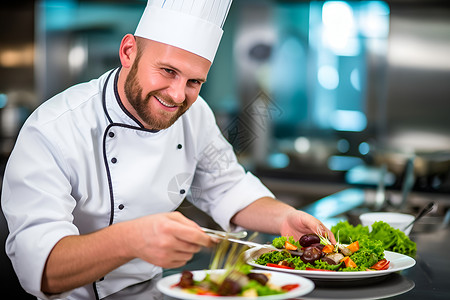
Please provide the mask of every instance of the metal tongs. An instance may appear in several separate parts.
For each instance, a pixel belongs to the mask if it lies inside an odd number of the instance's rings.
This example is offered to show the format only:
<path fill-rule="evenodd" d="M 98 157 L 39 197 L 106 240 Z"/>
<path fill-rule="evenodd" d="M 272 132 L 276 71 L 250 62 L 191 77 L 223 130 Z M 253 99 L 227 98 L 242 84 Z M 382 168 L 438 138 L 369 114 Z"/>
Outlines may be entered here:
<path fill-rule="evenodd" d="M 246 231 L 234 232 L 228 232 L 210 229 L 208 228 L 201 227 L 202 230 L 207 234 L 214 237 L 225 238 L 225 237 L 237 239 L 245 238 L 247 236 L 247 232 Z"/>
<path fill-rule="evenodd" d="M 231 242 L 240 244 L 245 245 L 251 248 L 255 247 L 264 248 L 268 248 L 274 250 L 280 250 L 278 249 L 272 245 L 266 244 L 261 244 L 249 241 L 241 240 L 241 238 L 245 238 L 247 236 L 247 232 L 246 231 L 234 232 L 228 232 L 215 230 L 201 227 L 202 230 L 207 234 L 212 237 L 215 237 L 221 239 L 225 239 Z"/>

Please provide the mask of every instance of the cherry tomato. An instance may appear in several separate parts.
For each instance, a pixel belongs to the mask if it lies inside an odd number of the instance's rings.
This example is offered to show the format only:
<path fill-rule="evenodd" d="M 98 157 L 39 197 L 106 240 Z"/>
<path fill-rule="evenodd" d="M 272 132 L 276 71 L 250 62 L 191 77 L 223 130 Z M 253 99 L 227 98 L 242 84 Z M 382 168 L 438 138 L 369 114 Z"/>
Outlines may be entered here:
<path fill-rule="evenodd" d="M 306 247 L 310 246 L 315 243 L 320 243 L 320 239 L 316 234 L 310 233 L 311 234 L 306 234 L 302 236 L 299 240 L 299 242 L 302 247 Z"/>

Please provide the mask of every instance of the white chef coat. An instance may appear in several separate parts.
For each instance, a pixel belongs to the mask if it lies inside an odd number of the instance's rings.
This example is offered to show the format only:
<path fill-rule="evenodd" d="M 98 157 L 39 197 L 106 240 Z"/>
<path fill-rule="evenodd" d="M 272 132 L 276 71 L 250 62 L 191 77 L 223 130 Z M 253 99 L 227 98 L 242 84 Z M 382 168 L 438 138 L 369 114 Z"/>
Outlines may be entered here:
<path fill-rule="evenodd" d="M 273 195 L 258 179 L 239 165 L 230 145 L 222 136 L 217 126 L 212 111 L 200 96 L 189 110 L 168 129 L 155 132 L 145 129 L 121 104 L 117 90 L 118 69 L 106 73 L 97 79 L 74 86 L 45 102 L 31 114 L 21 130 L 6 167 L 2 193 L 2 204 L 10 232 L 6 244 L 6 251 L 25 291 L 45 299 L 51 299 L 40 291 L 43 268 L 50 251 L 59 240 L 65 236 L 89 233 L 116 223 L 147 215 L 175 210 L 190 191 L 189 201 L 212 216 L 216 222 L 225 229 L 230 229 L 230 219 L 234 214 L 260 197 Z M 102 280 L 52 298 L 79 299 L 102 298 L 133 284 L 149 279 L 162 272 L 161 268 L 138 259 L 133 260 L 108 274 Z"/>

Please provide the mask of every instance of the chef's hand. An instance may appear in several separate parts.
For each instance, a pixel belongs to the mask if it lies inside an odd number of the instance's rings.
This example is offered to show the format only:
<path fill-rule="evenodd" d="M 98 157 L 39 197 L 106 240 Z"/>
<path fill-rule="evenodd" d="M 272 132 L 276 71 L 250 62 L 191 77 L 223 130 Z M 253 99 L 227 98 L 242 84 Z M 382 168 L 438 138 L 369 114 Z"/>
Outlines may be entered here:
<path fill-rule="evenodd" d="M 200 251 L 202 247 L 210 247 L 214 245 L 215 241 L 203 232 L 197 224 L 185 217 L 180 212 L 172 212 L 146 216 L 129 222 L 134 222 L 132 227 L 130 245 L 135 256 L 155 265 L 165 268 L 176 268 L 184 265 L 192 258 L 194 254 Z"/>
<path fill-rule="evenodd" d="M 318 233 L 324 236 L 328 236 L 328 237 L 332 244 L 335 244 L 336 242 L 335 238 L 332 232 L 320 221 L 311 215 L 305 212 L 298 210 L 293 210 L 286 214 L 284 221 L 281 226 L 281 236 L 293 236 L 294 240 L 298 240 L 302 235 L 310 233 Z"/>

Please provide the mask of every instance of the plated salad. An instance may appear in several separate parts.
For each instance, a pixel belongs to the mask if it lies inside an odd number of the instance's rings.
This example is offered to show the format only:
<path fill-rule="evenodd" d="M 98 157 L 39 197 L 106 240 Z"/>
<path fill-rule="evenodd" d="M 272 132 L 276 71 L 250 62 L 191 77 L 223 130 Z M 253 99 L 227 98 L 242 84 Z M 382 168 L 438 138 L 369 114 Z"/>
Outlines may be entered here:
<path fill-rule="evenodd" d="M 273 267 L 280 268 L 300 270 L 343 271 L 354 271 L 383 270 L 389 268 L 389 262 L 384 257 L 384 249 L 381 242 L 368 240 L 355 241 L 348 245 L 338 243 L 334 245 L 326 238 L 312 232 L 301 237 L 299 241 L 295 241 L 292 237 L 278 237 L 273 240 L 273 245 L 283 251 L 275 251 L 264 253 L 254 262 L 257 264 Z"/>
<path fill-rule="evenodd" d="M 253 272 L 253 267 L 244 263 L 243 254 L 247 247 L 234 243 L 231 244 L 228 240 L 224 239 L 217 245 L 213 260 L 210 265 L 209 271 L 203 279 L 199 280 L 195 280 L 193 272 L 186 270 L 181 273 L 180 280 L 171 288 L 180 288 L 184 292 L 197 295 L 220 296 L 231 296 L 254 297 L 283 294 L 300 287 L 298 283 L 286 284 L 281 286 L 271 283 L 271 273 Z"/>
<path fill-rule="evenodd" d="M 282 294 L 299 287 L 299 284 L 288 284 L 281 286 L 276 285 L 271 282 L 271 273 L 261 273 L 253 272 L 248 269 L 244 272 L 235 270 L 227 274 L 217 273 L 212 272 L 206 274 L 205 278 L 201 280 L 195 280 L 192 272 L 188 271 L 183 271 L 181 275 L 180 280 L 174 287 L 180 287 L 184 292 L 197 295 L 220 296 L 231 296 L 254 297 Z"/>
<path fill-rule="evenodd" d="M 385 270 L 389 268 L 390 262 L 384 258 L 384 250 L 401 250 L 400 254 L 410 254 L 415 253 L 415 243 L 410 240 L 407 236 L 400 234 L 388 224 L 383 222 L 377 222 L 371 226 L 374 228 L 370 234 L 367 228 L 360 225 L 354 227 L 346 221 L 339 223 L 331 228 L 338 241 L 334 246 L 327 237 L 316 233 L 312 233 L 304 235 L 297 241 L 290 237 L 276 237 L 271 244 L 280 250 L 261 254 L 255 261 L 256 264 L 262 265 L 270 267 L 301 270 L 340 271 L 340 272 L 369 271 Z M 387 235 L 399 244 L 393 243 L 388 240 Z M 381 236 L 382 240 L 378 239 Z"/>

